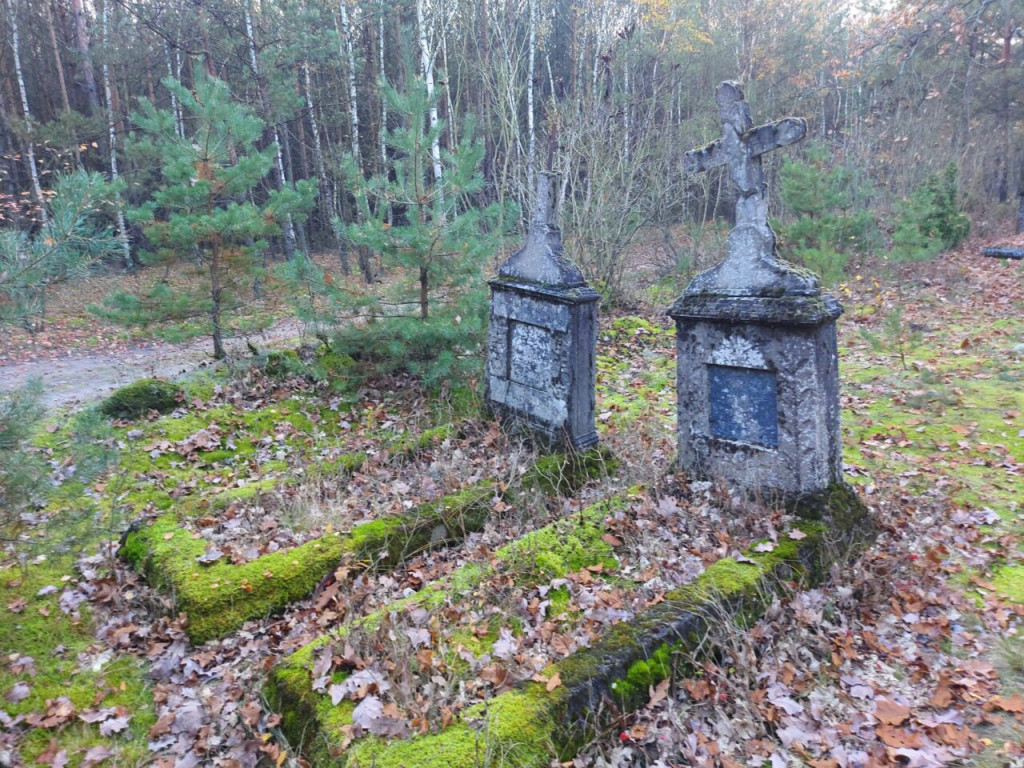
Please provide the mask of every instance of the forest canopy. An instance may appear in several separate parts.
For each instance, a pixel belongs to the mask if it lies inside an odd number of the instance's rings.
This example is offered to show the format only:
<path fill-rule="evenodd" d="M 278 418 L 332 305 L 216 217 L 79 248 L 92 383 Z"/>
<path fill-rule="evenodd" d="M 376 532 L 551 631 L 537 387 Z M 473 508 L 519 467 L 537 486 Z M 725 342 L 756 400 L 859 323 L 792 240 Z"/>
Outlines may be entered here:
<path fill-rule="evenodd" d="M 521 214 L 504 224 L 523 227 L 537 171 L 550 163 L 561 176 L 560 207 L 567 248 L 591 279 L 614 291 L 622 277 L 622 252 L 639 237 L 675 226 L 701 226 L 729 212 L 729 184 L 682 173 L 682 153 L 716 135 L 713 87 L 725 78 L 741 81 L 756 116 L 771 120 L 791 113 L 808 119 L 810 140 L 789 153 L 789 163 L 804 163 L 823 179 L 842 177 L 848 209 L 879 223 L 883 237 L 863 239 L 875 248 L 891 246 L 899 212 L 928 181 L 952 167 L 959 199 L 971 210 L 1012 216 L 1022 185 L 1024 69 L 1020 64 L 1024 0 L 901 0 L 880 4 L 816 0 L 645 2 L 560 0 L 213 0 L 161 3 L 132 0 L 3 0 L 0 6 L 0 226 L 32 230 L 45 216 L 45 201 L 58 174 L 78 170 L 100 173 L 119 185 L 107 222 L 121 241 L 125 266 L 134 267 L 151 244 L 124 212 L 150 205 L 160 185 L 158 159 L 131 151 L 143 103 L 168 112 L 170 129 L 183 139 L 194 131 L 188 93 L 206 76 L 223 82 L 236 99 L 264 122 L 254 148 L 273 155 L 272 169 L 248 195 L 257 207 L 296 182 L 310 180 L 317 192 L 309 217 L 283 219 L 272 246 L 290 259 L 297 253 L 336 252 L 346 273 L 355 261 L 372 281 L 377 254 L 349 228 L 404 213 L 391 203 L 387 212 L 361 209 L 360 180 L 393 178 L 404 154 L 388 138 L 416 123 L 433 159 L 421 169 L 425 188 L 438 182 L 443 152 L 456 156 L 474 124 L 482 179 L 462 207 L 514 206 Z M 424 87 L 429 105 L 422 120 L 394 107 L 388 93 L 406 96 Z M 773 214 L 785 223 L 806 214 L 775 194 Z M 779 186 L 780 158 L 769 161 L 769 183 Z M 818 248 L 800 240 L 796 249 Z"/>

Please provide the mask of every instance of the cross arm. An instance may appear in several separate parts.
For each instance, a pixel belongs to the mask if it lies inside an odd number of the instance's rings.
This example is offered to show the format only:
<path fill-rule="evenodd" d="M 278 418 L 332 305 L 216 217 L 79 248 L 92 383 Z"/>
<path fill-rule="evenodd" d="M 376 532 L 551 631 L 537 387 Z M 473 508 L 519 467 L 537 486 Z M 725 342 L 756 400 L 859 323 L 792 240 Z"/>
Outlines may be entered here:
<path fill-rule="evenodd" d="M 728 159 L 721 146 L 721 140 L 716 140 L 700 148 L 685 152 L 683 167 L 685 172 L 692 173 L 709 170 L 727 163 Z"/>
<path fill-rule="evenodd" d="M 742 141 L 746 144 L 751 157 L 755 157 L 772 150 L 796 143 L 805 137 L 807 129 L 806 121 L 802 118 L 788 117 L 775 122 L 766 124 L 753 128 L 742 136 Z"/>

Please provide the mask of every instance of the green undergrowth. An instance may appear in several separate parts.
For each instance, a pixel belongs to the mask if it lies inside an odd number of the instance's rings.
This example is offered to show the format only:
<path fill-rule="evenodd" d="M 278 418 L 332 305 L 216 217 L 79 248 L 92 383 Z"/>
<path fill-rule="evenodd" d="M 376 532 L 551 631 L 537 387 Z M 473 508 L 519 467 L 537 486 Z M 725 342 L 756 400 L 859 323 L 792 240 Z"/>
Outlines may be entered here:
<path fill-rule="evenodd" d="M 831 562 L 850 553 L 837 547 L 837 539 L 862 542 L 870 538 L 866 510 L 853 493 L 846 489 L 825 496 L 833 506 L 814 513 L 830 522 L 802 521 L 798 526 L 804 536 L 777 541 L 769 552 L 754 544 L 739 559 L 726 558 L 715 563 L 693 582 L 667 594 L 664 601 L 626 622 L 615 623 L 597 643 L 554 663 L 542 672 L 543 679 L 560 681 L 549 690 L 544 681 L 524 681 L 511 690 L 469 707 L 444 731 L 390 742 L 374 737 L 359 739 L 343 753 L 331 748 L 351 712 L 347 709 L 337 710 L 310 692 L 309 671 L 316 647 L 304 649 L 278 667 L 271 675 L 272 700 L 298 723 L 308 729 L 298 734 L 314 766 L 343 765 L 347 768 L 402 768 L 407 765 L 470 768 L 480 765 L 541 768 L 572 757 L 581 745 L 613 714 L 628 712 L 648 701 L 651 688 L 681 669 L 691 669 L 703 654 L 715 653 L 715 639 L 724 622 L 747 629 L 763 612 L 775 593 L 820 582 Z M 864 528 L 858 536 L 834 528 L 842 524 Z M 611 711 L 604 703 L 610 700 L 617 706 Z"/>
<path fill-rule="evenodd" d="M 992 370 L 990 360 L 964 354 L 954 358 L 956 366 L 931 360 L 911 366 L 911 370 L 845 367 L 843 371 L 848 401 L 844 414 L 844 460 L 856 470 L 852 480 L 866 482 L 875 474 L 898 476 L 910 490 L 927 490 L 940 484 L 955 503 L 967 506 L 989 506 L 1010 522 L 1015 519 L 1019 506 L 1019 468 L 1024 462 L 1024 387 Z"/>
<path fill-rule="evenodd" d="M 71 767 L 80 765 L 87 750 L 102 744 L 113 751 L 118 765 L 140 764 L 148 758 L 147 733 L 156 720 L 143 665 L 131 656 L 116 654 L 96 642 L 87 605 L 80 606 L 78 615 L 65 613 L 59 604 L 62 591 L 73 586 L 76 579 L 71 556 L 54 556 L 23 566 L 0 569 L 0 600 L 6 608 L 4 618 L 0 623 L 0 689 L 6 696 L 19 684 L 27 686 L 27 696 L 19 701 L 7 696 L 3 708 L 12 717 L 54 710 L 61 696 L 69 700 L 74 709 L 70 717 L 54 726 L 29 728 L 19 746 L 24 765 L 32 765 L 55 739 L 59 748 L 65 750 Z M 126 730 L 109 737 L 100 734 L 99 724 L 88 724 L 78 719 L 78 713 L 110 707 L 132 714 Z"/>
<path fill-rule="evenodd" d="M 431 583 L 419 592 L 326 635 L 302 648 L 271 671 L 267 692 L 275 708 L 284 713 L 283 728 L 293 744 L 297 745 L 319 765 L 328 765 L 333 746 L 343 741 L 343 728 L 351 723 L 351 703 L 338 707 L 332 704 L 329 697 L 313 690 L 311 672 L 316 656 L 325 645 L 342 642 L 357 632 L 372 633 L 386 620 L 394 623 L 394 616 L 420 609 L 436 611 L 447 605 L 471 605 L 486 582 L 497 574 L 504 574 L 521 587 L 543 584 L 590 566 L 612 571 L 617 567 L 617 560 L 610 545 L 602 539 L 607 518 L 629 502 L 628 494 L 584 508 L 579 512 L 534 531 L 496 550 L 487 563 L 468 563 L 440 582 Z M 446 642 L 450 656 L 444 659 L 445 665 L 453 669 L 466 668 L 465 664 L 456 653 L 458 646 L 478 654 L 486 651 L 495 638 L 497 627 L 492 627 L 492 633 L 456 633 Z M 385 743 L 374 738 L 360 741 L 353 753 L 356 757 L 352 765 L 365 765 Z M 416 765 L 445 765 L 442 758 L 424 754 Z M 507 625 L 517 631 L 515 622 L 507 618 Z M 529 754 L 513 750 L 521 759 Z"/>

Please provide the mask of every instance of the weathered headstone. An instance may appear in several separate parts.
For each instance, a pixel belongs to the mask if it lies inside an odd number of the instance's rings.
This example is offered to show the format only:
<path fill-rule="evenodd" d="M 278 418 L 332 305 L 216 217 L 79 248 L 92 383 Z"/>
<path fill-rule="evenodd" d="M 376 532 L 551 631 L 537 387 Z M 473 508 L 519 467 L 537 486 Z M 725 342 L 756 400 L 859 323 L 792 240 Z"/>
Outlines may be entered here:
<path fill-rule="evenodd" d="M 686 154 L 685 168 L 692 172 L 725 165 L 738 191 L 736 225 L 729 235 L 725 260 L 695 278 L 669 311 L 677 325 L 678 446 L 680 466 L 696 476 L 723 480 L 746 491 L 796 498 L 822 490 L 841 479 L 838 366 L 835 321 L 843 309 L 833 297 L 822 294 L 815 275 L 777 258 L 774 234 L 768 222 L 766 188 L 760 155 L 803 139 L 807 124 L 797 117 L 755 127 L 738 83 L 724 82 L 715 90 L 722 121 L 723 138 Z"/>
<path fill-rule="evenodd" d="M 526 244 L 500 267 L 498 277 L 489 282 L 492 289 L 486 379 L 486 401 L 493 412 L 505 421 L 524 425 L 549 447 L 584 449 L 597 443 L 598 439 L 594 424 L 598 293 L 587 285 L 579 269 L 564 256 L 559 228 L 554 222 L 555 203 L 550 174 L 541 173 L 538 180 L 537 201 Z"/>

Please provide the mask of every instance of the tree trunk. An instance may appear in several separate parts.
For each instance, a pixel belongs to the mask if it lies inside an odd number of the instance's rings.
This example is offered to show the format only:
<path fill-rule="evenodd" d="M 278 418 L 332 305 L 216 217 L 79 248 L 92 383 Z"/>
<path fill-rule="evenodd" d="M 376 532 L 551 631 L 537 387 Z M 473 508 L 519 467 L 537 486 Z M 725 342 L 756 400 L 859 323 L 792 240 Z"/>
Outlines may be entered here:
<path fill-rule="evenodd" d="M 116 184 L 119 179 L 117 156 L 117 133 L 109 64 L 105 57 L 102 69 L 102 74 L 107 116 L 110 180 Z M 134 266 L 132 258 L 129 239 L 119 193 L 115 193 L 114 205 L 116 210 L 117 235 L 122 247 L 122 260 L 126 269 L 132 270 Z M 109 25 L 109 0 L 103 0 L 102 11 L 102 30 L 104 45 L 109 53 L 110 48 Z"/>
<path fill-rule="evenodd" d="M 1018 234 L 1024 233 L 1024 187 L 1018 191 L 1018 207 L 1015 231 Z"/>
<path fill-rule="evenodd" d="M 275 185 L 277 190 L 283 190 L 286 186 L 286 181 L 280 136 L 277 124 L 274 120 L 270 107 L 266 86 L 261 75 L 256 45 L 250 4 L 250 0 L 244 4 L 244 14 L 249 52 L 251 65 L 263 114 L 270 123 L 272 128 L 273 140 L 276 146 L 275 161 Z M 284 247 L 286 259 L 292 260 L 296 253 L 296 236 L 292 217 L 289 213 L 282 224 Z"/>
<path fill-rule="evenodd" d="M 529 194 L 536 188 L 535 177 L 536 143 L 535 120 L 535 80 L 537 41 L 537 0 L 529 0 L 529 43 L 527 80 L 527 119 L 528 141 L 527 164 L 527 189 Z"/>
<path fill-rule="evenodd" d="M 53 11 L 52 4 L 48 3 L 46 9 L 46 17 L 49 37 L 53 51 L 61 101 L 63 112 L 66 114 L 71 112 L 71 108 L 60 50 L 57 38 L 53 15 Z"/>
<path fill-rule="evenodd" d="M 220 360 L 227 356 L 223 344 L 222 313 L 222 287 L 220 283 L 220 247 L 215 243 L 211 253 L 210 269 L 211 289 L 211 307 L 210 316 L 212 328 L 211 332 L 213 344 L 213 359 Z"/>
<path fill-rule="evenodd" d="M 426 322 L 429 318 L 429 274 L 427 266 L 420 266 L 419 271 L 420 295 L 420 320 Z"/>
<path fill-rule="evenodd" d="M 424 0 L 417 0 L 416 6 L 417 16 L 417 27 L 422 71 L 426 86 L 429 105 L 429 125 L 432 133 L 438 124 L 438 114 L 435 96 L 435 91 L 433 61 L 433 55 L 429 47 L 424 12 Z M 439 137 L 434 132 L 431 144 L 431 153 L 434 182 L 439 185 L 442 180 L 442 172 Z"/>
<path fill-rule="evenodd" d="M 355 63 L 351 29 L 345 0 L 339 0 L 339 5 L 342 28 L 342 34 L 348 71 L 348 103 L 350 126 L 350 144 L 352 156 L 361 175 L 363 167 L 360 148 L 359 129 Z"/>
<path fill-rule="evenodd" d="M 80 60 L 82 78 L 85 85 L 89 114 L 95 114 L 100 109 L 98 90 L 92 63 L 88 27 L 88 23 L 83 6 L 82 0 L 71 0 L 71 5 L 74 24 L 76 43 Z"/>
<path fill-rule="evenodd" d="M 309 65 L 305 60 L 302 65 L 304 95 L 312 139 L 313 160 L 318 181 L 318 196 L 321 215 L 326 217 L 340 248 L 343 236 L 340 229 L 332 192 L 332 183 L 327 173 L 318 119 L 312 96 L 312 85 Z M 351 270 L 347 249 L 340 249 L 342 271 L 347 275 Z"/>
<path fill-rule="evenodd" d="M 8 0 L 8 8 L 10 16 L 11 34 L 11 46 L 15 66 L 15 70 L 26 126 L 27 139 L 25 143 L 25 153 L 34 197 L 39 207 L 41 223 L 45 226 L 48 222 L 48 215 L 36 165 L 34 147 L 32 135 L 32 116 L 30 111 L 21 60 L 18 21 L 17 17 L 18 5 L 17 0 Z"/>

